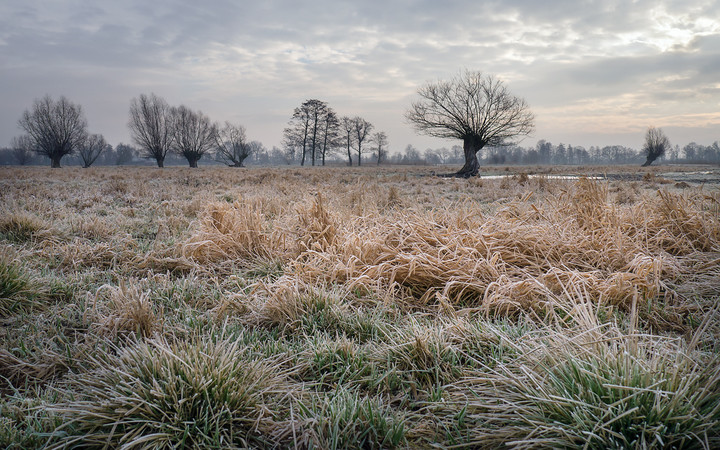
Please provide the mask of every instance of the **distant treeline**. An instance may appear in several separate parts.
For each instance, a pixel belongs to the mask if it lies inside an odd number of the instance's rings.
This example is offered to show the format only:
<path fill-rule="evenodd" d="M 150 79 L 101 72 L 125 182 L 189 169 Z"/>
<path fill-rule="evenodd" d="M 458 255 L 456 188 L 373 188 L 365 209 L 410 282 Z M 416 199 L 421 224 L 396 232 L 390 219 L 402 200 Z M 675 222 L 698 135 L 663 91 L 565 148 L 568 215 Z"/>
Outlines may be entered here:
<path fill-rule="evenodd" d="M 541 139 L 534 147 L 511 146 L 501 147 L 486 147 L 480 153 L 481 162 L 486 165 L 527 165 L 531 164 L 576 165 L 640 164 L 646 159 L 642 151 L 619 145 L 586 147 L 560 144 L 556 145 Z M 408 144 L 402 152 L 390 152 L 382 163 L 413 165 L 460 165 L 464 163 L 463 148 L 458 145 L 421 151 Z M 706 146 L 692 142 L 682 147 L 678 145 L 671 147 L 658 162 L 665 163 L 720 163 L 720 141 Z M 142 157 L 140 152 L 136 147 L 121 143 L 114 147 L 110 146 L 100 154 L 94 165 L 112 166 L 127 165 L 155 165 L 154 161 Z M 276 147 L 269 150 L 257 142 L 256 151 L 247 157 L 246 165 L 267 166 L 294 165 L 300 164 L 300 156 Z M 35 153 L 23 154 L 11 148 L 1 148 L 0 153 L 0 165 L 47 165 L 47 157 Z M 168 154 L 165 164 L 171 166 L 187 165 L 187 161 L 180 155 Z M 66 165 L 82 166 L 83 162 L 79 155 L 69 155 L 63 160 Z M 347 163 L 343 154 L 328 155 L 328 162 L 336 165 Z M 365 161 L 372 164 L 377 162 L 377 152 L 367 152 Z M 210 159 L 204 161 L 204 165 L 225 165 L 221 162 Z"/>

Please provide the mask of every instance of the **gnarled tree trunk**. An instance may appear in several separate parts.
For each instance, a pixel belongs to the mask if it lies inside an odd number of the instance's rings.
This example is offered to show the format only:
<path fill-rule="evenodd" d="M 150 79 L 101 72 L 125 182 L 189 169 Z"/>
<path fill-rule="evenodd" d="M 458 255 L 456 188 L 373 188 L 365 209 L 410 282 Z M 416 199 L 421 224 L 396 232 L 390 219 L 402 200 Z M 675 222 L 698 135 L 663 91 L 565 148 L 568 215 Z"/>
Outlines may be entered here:
<path fill-rule="evenodd" d="M 486 144 L 478 136 L 466 136 L 463 140 L 463 145 L 465 160 L 465 165 L 454 175 L 458 177 L 468 178 L 478 175 L 480 165 L 477 156 L 477 152 Z"/>
<path fill-rule="evenodd" d="M 62 156 L 63 155 L 52 155 L 51 157 L 50 155 L 51 163 L 51 168 L 59 168 L 61 167 L 60 163 Z"/>

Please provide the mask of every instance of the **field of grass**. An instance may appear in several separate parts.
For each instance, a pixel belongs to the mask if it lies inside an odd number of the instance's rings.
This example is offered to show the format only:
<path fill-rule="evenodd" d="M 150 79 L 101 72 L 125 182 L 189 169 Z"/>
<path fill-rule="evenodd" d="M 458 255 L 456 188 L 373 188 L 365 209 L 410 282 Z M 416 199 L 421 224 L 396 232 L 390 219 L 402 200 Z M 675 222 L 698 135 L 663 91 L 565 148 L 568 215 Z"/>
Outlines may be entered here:
<path fill-rule="evenodd" d="M 720 448 L 720 183 L 694 183 L 688 172 L 710 173 L 718 168 L 671 168 L 690 182 L 667 178 L 662 168 L 572 168 L 576 174 L 608 175 L 607 180 L 554 178 L 559 168 L 497 168 L 499 176 L 467 180 L 431 177 L 431 168 L 385 168 L 170 169 L 104 168 L 0 169 L 0 448 L 413 448 L 452 447 L 495 448 Z"/>

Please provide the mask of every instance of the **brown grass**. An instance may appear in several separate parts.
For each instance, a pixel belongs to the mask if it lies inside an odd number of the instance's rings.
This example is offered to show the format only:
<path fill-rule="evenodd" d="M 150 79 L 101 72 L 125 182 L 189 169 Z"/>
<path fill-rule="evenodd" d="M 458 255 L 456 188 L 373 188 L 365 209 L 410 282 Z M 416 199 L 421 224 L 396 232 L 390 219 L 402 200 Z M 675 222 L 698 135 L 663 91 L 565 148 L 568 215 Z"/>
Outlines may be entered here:
<path fill-rule="evenodd" d="M 145 410 L 143 430 L 103 409 L 113 392 L 113 365 L 130 364 L 147 376 L 142 405 L 156 404 L 152 380 L 168 368 L 193 377 L 202 396 L 227 367 L 240 378 L 244 367 L 260 367 L 289 389 L 253 399 L 254 422 L 230 414 L 221 442 L 206 435 L 208 445 L 249 442 L 267 446 L 359 447 L 498 446 L 534 447 L 576 445 L 580 438 L 564 423 L 567 407 L 588 403 L 574 412 L 584 433 L 598 432 L 597 445 L 652 446 L 646 435 L 612 427 L 639 410 L 667 414 L 652 428 L 659 437 L 711 447 L 719 442 L 720 412 L 704 404 L 691 413 L 682 406 L 694 399 L 716 399 L 700 386 L 717 383 L 720 328 L 716 319 L 720 287 L 720 191 L 716 184 L 679 186 L 662 180 L 672 177 L 656 167 L 643 179 L 629 168 L 617 168 L 614 182 L 589 178 L 616 168 L 574 168 L 584 177 L 574 180 L 532 175 L 563 172 L 543 167 L 496 169 L 501 178 L 451 179 L 430 176 L 431 168 L 292 168 L 275 169 L 181 168 L 1 169 L 0 192 L 0 259 L 7 266 L 0 332 L 0 412 L 13 410 L 13 422 L 0 421 L 0 446 L 58 446 L 79 440 L 142 443 L 147 426 L 167 430 L 164 410 Z M 29 404 L 54 405 L 54 420 L 78 420 L 66 439 L 51 438 L 58 423 L 39 417 Z M 627 410 L 598 411 L 574 386 L 597 389 L 603 402 L 627 405 Z M 135 389 L 131 379 L 123 380 L 123 414 L 132 414 Z M 173 358 L 180 353 L 209 365 L 205 376 Z M 182 436 L 171 430 L 161 440 L 169 446 L 182 446 Z M 89 418 L 99 410 L 107 420 L 100 431 Z M 158 354 L 165 362 L 146 366 L 143 357 Z M 82 380 L 99 382 L 97 391 L 83 391 Z M 207 405 L 209 422 L 226 414 Z M 659 392 L 655 372 L 664 374 L 664 391 Z M 243 436 L 232 431 L 241 422 Z"/>

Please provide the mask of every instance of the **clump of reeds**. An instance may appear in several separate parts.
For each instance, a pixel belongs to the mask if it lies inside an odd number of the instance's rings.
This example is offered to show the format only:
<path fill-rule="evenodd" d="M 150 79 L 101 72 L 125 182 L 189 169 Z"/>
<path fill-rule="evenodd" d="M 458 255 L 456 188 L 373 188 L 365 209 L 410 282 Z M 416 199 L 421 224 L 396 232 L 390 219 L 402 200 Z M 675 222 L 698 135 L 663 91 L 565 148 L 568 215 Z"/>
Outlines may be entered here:
<path fill-rule="evenodd" d="M 647 202 L 646 206 L 651 212 L 646 224 L 648 237 L 651 243 L 674 255 L 684 255 L 696 252 L 720 251 L 720 220 L 717 215 L 704 211 L 704 205 L 692 200 L 682 194 L 675 194 L 665 191 L 658 191 L 658 198 L 653 202 Z"/>
<path fill-rule="evenodd" d="M 396 327 L 388 337 L 387 348 L 379 349 L 374 356 L 379 363 L 389 366 L 385 368 L 399 378 L 404 391 L 410 390 L 411 395 L 416 397 L 421 396 L 438 395 L 447 384 L 454 382 L 467 375 L 469 369 L 475 369 L 490 366 L 514 353 L 514 345 L 505 333 L 488 323 L 474 323 L 461 319 L 440 319 L 424 324 L 412 318 Z"/>
<path fill-rule="evenodd" d="M 271 283 L 260 281 L 252 287 L 252 293 L 245 303 L 248 313 L 243 319 L 246 323 L 270 327 L 277 327 L 281 329 L 297 330 L 306 325 L 313 326 L 321 326 L 325 322 L 337 322 L 344 311 L 349 305 L 345 300 L 347 294 L 340 291 L 307 284 L 290 277 L 282 277 Z"/>
<path fill-rule="evenodd" d="M 371 290 L 384 297 L 390 292 L 396 299 L 425 305 L 443 297 L 456 306 L 483 307 L 494 314 L 513 314 L 532 311 L 543 319 L 558 309 L 571 310 L 577 298 L 576 291 L 595 302 L 619 307 L 627 312 L 635 299 L 645 302 L 670 294 L 669 285 L 685 271 L 669 254 L 687 241 L 687 250 L 707 251 L 720 240 L 720 221 L 703 212 L 701 207 L 664 193 L 657 207 L 641 202 L 629 208 L 621 208 L 609 202 L 607 186 L 595 180 L 580 179 L 569 194 L 562 194 L 551 202 L 535 204 L 529 201 L 530 192 L 492 216 L 485 216 L 476 208 L 457 205 L 442 213 L 407 211 L 369 220 L 363 216 L 345 220 L 334 245 L 303 253 L 302 259 L 289 264 L 293 273 L 308 281 L 339 282 Z M 579 289 L 563 289 L 569 282 Z"/>
<path fill-rule="evenodd" d="M 206 337 L 172 344 L 162 340 L 140 343 L 118 351 L 117 356 L 110 351 L 101 354 L 94 362 L 94 368 L 72 380 L 73 400 L 51 408 L 66 418 L 65 436 L 55 441 L 56 448 L 75 445 L 120 448 L 231 448 L 270 445 L 263 427 L 273 414 L 263 405 L 275 397 L 284 394 L 286 384 L 280 374 L 267 363 L 249 360 L 236 340 Z"/>

